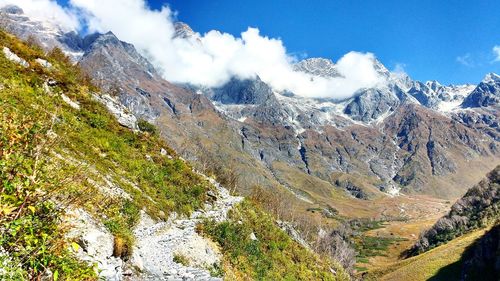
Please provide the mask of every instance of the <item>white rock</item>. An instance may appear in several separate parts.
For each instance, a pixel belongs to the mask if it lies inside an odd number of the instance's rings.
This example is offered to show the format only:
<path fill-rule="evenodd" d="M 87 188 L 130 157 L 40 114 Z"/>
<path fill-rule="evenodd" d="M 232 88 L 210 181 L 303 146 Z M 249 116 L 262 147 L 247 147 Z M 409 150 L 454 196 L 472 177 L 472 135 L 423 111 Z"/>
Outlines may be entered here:
<path fill-rule="evenodd" d="M 80 110 L 80 105 L 76 102 L 72 101 L 69 97 L 64 94 L 61 94 L 61 96 L 64 102 L 66 102 L 68 105 L 77 110 Z"/>
<path fill-rule="evenodd" d="M 38 57 L 35 61 L 43 67 L 48 69 L 52 68 L 52 64 L 49 62 L 43 59 L 39 58 Z"/>
<path fill-rule="evenodd" d="M 127 108 L 125 107 L 109 95 L 105 94 L 106 95 L 101 95 L 93 94 L 93 98 L 99 102 L 105 105 L 108 110 L 117 118 L 118 123 L 130 129 L 137 130 L 137 118 L 132 114 L 127 112 Z"/>
<path fill-rule="evenodd" d="M 86 246 L 78 249 L 76 256 L 82 260 L 97 264 L 99 277 L 105 280 L 114 281 L 118 281 L 122 280 L 122 269 L 123 263 L 121 259 L 113 257 L 114 239 L 113 235 L 101 224 L 97 222 L 85 211 L 81 209 L 72 209 L 67 212 L 66 221 L 72 225 L 71 229 L 67 234 L 67 238 L 79 239 Z"/>
<path fill-rule="evenodd" d="M 3 52 L 7 59 L 16 63 L 26 68 L 29 67 L 29 63 L 25 60 L 21 58 L 10 50 L 9 48 L 5 47 L 3 47 Z"/>
<path fill-rule="evenodd" d="M 254 241 L 257 241 L 258 240 L 255 234 L 255 233 L 252 232 L 250 235 L 250 239 Z"/>

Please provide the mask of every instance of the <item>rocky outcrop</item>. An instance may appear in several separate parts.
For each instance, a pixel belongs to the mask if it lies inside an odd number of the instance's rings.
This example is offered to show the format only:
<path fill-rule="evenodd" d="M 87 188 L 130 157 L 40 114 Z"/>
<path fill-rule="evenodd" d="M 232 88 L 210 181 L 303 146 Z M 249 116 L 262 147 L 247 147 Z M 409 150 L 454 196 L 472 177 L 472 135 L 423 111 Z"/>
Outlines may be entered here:
<path fill-rule="evenodd" d="M 489 73 L 483 80 L 472 93 L 466 97 L 462 104 L 463 107 L 485 107 L 497 105 L 500 103 L 500 76 L 494 73 Z"/>
<path fill-rule="evenodd" d="M 12 61 L 26 68 L 29 67 L 29 63 L 25 60 L 14 53 L 8 48 L 7 47 L 3 47 L 2 51 L 4 56 L 11 61 Z"/>
<path fill-rule="evenodd" d="M 174 38 L 188 39 L 186 38 L 194 38 L 197 36 L 195 32 L 192 30 L 190 26 L 183 22 L 176 22 L 175 21 L 174 26 L 175 31 Z"/>
<path fill-rule="evenodd" d="M 114 236 L 100 223 L 92 218 L 92 216 L 82 209 L 75 209 L 67 212 L 67 222 L 71 227 L 67 237 L 76 241 L 78 247 L 74 246 L 71 248 L 75 251 L 78 258 L 91 264 L 96 264 L 99 272 L 99 277 L 108 281 L 119 281 L 123 279 L 123 268 L 124 262 L 118 257 L 113 257 L 114 243 Z"/>
<path fill-rule="evenodd" d="M 344 113 L 348 115 L 354 120 L 363 121 L 367 122 L 378 118 L 382 116 L 386 113 L 392 111 L 400 104 L 400 100 L 388 89 L 368 89 L 360 92 L 358 94 L 344 109 Z"/>
<path fill-rule="evenodd" d="M 298 72 L 302 72 L 325 78 L 342 77 L 340 73 L 336 68 L 335 64 L 331 60 L 323 58 L 310 58 L 301 61 L 297 63 L 293 66 L 293 70 Z"/>
<path fill-rule="evenodd" d="M 271 88 L 257 77 L 258 78 L 252 79 L 241 80 L 234 78 L 232 79 L 222 87 L 213 89 L 213 94 L 211 95 L 211 99 L 217 102 L 224 104 L 256 105 L 264 103 L 275 98 L 274 94 Z"/>
<path fill-rule="evenodd" d="M 117 120 L 121 125 L 134 130 L 138 130 L 137 123 L 137 118 L 132 114 L 128 112 L 127 108 L 111 96 L 106 94 L 102 95 L 94 94 L 93 98 L 99 102 L 105 105 L 108 110 L 114 115 Z"/>

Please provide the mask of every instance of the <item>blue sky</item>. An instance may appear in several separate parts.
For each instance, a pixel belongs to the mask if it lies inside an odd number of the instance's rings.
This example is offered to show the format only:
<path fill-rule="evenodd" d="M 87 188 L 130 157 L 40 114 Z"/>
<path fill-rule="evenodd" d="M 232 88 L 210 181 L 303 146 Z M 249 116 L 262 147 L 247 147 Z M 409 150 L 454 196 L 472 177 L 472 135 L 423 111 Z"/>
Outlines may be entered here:
<path fill-rule="evenodd" d="M 445 1 L 427 0 L 390 1 L 360 0 L 341 1 L 259 0 L 180 0 L 160 1 L 148 0 L 149 5 L 154 8 L 158 8 L 167 3 L 174 10 L 178 12 L 178 19 L 187 23 L 196 31 L 203 33 L 213 29 L 230 33 L 237 36 L 248 27 L 258 27 L 263 35 L 282 39 L 289 53 L 299 56 L 337 58 L 350 51 L 373 52 L 389 69 L 393 69 L 400 64 L 412 78 L 420 80 L 437 80 L 444 84 L 455 83 L 478 83 L 487 72 L 500 72 L 500 62 L 494 62 L 493 46 L 500 45 L 500 1 L 478 0 L 474 1 L 456 0 Z"/>

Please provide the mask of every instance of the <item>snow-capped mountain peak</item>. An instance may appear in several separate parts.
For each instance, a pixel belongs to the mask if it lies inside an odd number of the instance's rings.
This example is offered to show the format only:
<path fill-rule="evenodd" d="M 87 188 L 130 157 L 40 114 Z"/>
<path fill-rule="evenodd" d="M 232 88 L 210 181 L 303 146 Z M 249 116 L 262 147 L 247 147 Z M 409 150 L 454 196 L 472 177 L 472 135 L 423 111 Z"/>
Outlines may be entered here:
<path fill-rule="evenodd" d="M 343 77 L 337 69 L 335 65 L 332 60 L 323 58 L 309 58 L 299 62 L 294 65 L 294 71 L 307 73 L 313 75 L 327 78 L 338 77 Z"/>
<path fill-rule="evenodd" d="M 488 73 L 482 81 L 484 83 L 493 83 L 500 82 L 500 75 L 499 75 L 495 73 Z"/>
<path fill-rule="evenodd" d="M 175 22 L 174 25 L 175 31 L 174 38 L 180 38 L 184 39 L 196 37 L 197 38 L 198 37 L 196 33 L 193 31 L 189 25 L 183 22 Z"/>
<path fill-rule="evenodd" d="M 79 46 L 82 42 L 79 42 L 80 38 L 75 32 L 63 27 L 55 21 L 48 20 L 42 21 L 33 19 L 27 16 L 20 7 L 13 5 L 8 5 L 0 8 L 0 26 L 7 31 L 16 35 L 25 40 L 34 36 L 42 48 L 49 50 L 55 47 L 61 48 L 74 62 L 78 61 L 84 53 Z"/>

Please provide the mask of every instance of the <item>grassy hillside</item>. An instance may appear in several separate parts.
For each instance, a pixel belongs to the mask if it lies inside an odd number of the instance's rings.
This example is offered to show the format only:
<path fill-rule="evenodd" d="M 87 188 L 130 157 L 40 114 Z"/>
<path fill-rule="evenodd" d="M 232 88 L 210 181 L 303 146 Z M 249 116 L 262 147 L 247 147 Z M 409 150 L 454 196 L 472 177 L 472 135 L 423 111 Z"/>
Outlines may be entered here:
<path fill-rule="evenodd" d="M 219 243 L 224 253 L 224 270 L 229 273 L 230 278 L 242 280 L 350 280 L 349 276 L 340 265 L 326 257 L 320 258 L 311 251 L 304 248 L 294 241 L 283 231 L 275 225 L 275 219 L 270 215 L 266 213 L 252 200 L 248 199 L 230 212 L 230 218 L 227 222 L 219 223 L 208 221 L 198 229 Z"/>
<path fill-rule="evenodd" d="M 82 262 L 75 258 L 74 252 L 79 246 L 65 235 L 71 227 L 65 220 L 65 212 L 74 209 L 83 209 L 104 225 L 114 235 L 115 255 L 127 260 L 134 243 L 132 229 L 139 219 L 139 211 L 144 210 L 155 219 L 166 219 L 173 213 L 188 215 L 211 199 L 206 193 L 215 188 L 201 177 L 162 140 L 154 127 L 146 122 L 140 121 L 139 131 L 133 131 L 120 125 L 104 106 L 94 100 L 93 96 L 98 91 L 81 72 L 68 61 L 60 51 L 54 50 L 48 55 L 35 46 L 27 44 L 0 30 L 0 49 L 6 47 L 30 64 L 28 68 L 9 60 L 0 53 L 0 176 L 2 183 L 0 197 L 0 280 L 38 279 L 51 274 L 54 280 L 97 280 L 95 265 Z M 206 230 L 231 254 L 234 244 L 245 249 L 249 263 L 236 263 L 228 256 L 227 261 L 238 275 L 259 278 L 264 277 L 301 279 L 305 280 L 331 278 L 330 261 L 321 261 L 312 253 L 298 245 L 276 227 L 273 220 L 261 210 L 254 210 L 252 204 L 244 204 L 234 212 L 231 221 L 222 226 L 213 225 Z M 257 245 L 237 236 L 223 237 L 217 235 L 226 231 L 232 235 L 246 235 L 250 226 L 255 235 L 263 239 Z M 240 215 L 245 227 L 241 234 L 235 218 Z M 41 58 L 53 65 L 46 68 L 36 61 Z M 342 268 L 336 268 L 338 276 L 348 278 Z"/>
<path fill-rule="evenodd" d="M 437 247 L 429 251 L 414 257 L 388 265 L 383 268 L 372 271 L 365 275 L 365 280 L 395 280 L 402 281 L 409 280 L 413 281 L 426 280 L 459 280 L 462 264 L 461 259 L 466 249 L 470 246 L 487 231 L 483 229 L 474 231 L 461 237 L 455 239 L 446 244 Z"/>
<path fill-rule="evenodd" d="M 1 240 L 0 244 L 6 253 L 5 257 L 16 271 L 15 278 L 37 278 L 48 268 L 64 279 L 94 279 L 95 274 L 91 267 L 75 260 L 68 249 L 64 234 L 66 230 L 62 220 L 65 211 L 72 208 L 84 208 L 105 225 L 125 249 L 130 249 L 133 242 L 131 228 L 138 218 L 139 210 L 145 208 L 152 217 L 165 218 L 173 212 L 187 215 L 196 208 L 200 208 L 207 199 L 206 192 L 213 187 L 198 175 L 183 161 L 151 130 L 147 132 L 134 132 L 119 125 L 103 106 L 92 100 L 92 92 L 96 90 L 79 70 L 71 65 L 61 52 L 56 50 L 46 56 L 41 50 L 33 46 L 27 46 L 10 35 L 0 32 L 0 47 L 7 47 L 31 65 L 26 68 L 7 59 L 4 55 L 0 55 L 0 144 L 2 189 L 0 207 L 2 214 L 0 221 Z M 44 58 L 52 64 L 51 68 L 43 67 L 34 60 Z M 80 105 L 77 110 L 65 102 L 62 94 Z M 162 148 L 167 152 L 169 156 L 159 154 Z M 48 80 L 57 81 L 48 87 Z M 122 255 L 131 254 L 124 249 Z"/>
<path fill-rule="evenodd" d="M 454 204 L 453 204 L 449 213 L 441 218 L 429 229 L 424 232 L 419 238 L 419 240 L 410 251 L 410 255 L 415 255 L 435 247 L 471 231 L 475 229 L 486 227 L 494 223 L 500 216 L 500 165 L 492 171 L 480 182 L 467 191 L 465 195 Z"/>

